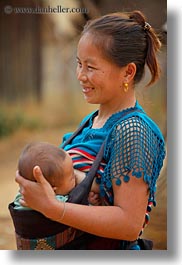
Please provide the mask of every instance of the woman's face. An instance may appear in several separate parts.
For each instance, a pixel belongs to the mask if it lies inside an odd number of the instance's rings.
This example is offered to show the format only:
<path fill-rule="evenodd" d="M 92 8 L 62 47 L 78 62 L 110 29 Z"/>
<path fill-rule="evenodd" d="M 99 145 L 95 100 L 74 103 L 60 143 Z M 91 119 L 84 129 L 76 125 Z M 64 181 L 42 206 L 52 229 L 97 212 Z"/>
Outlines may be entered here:
<path fill-rule="evenodd" d="M 121 68 L 116 65 L 105 58 L 101 50 L 98 49 L 94 44 L 93 38 L 94 38 L 92 34 L 86 33 L 81 38 L 78 45 L 77 54 L 77 78 L 80 82 L 84 96 L 88 103 L 97 104 L 104 104 L 117 102 L 115 101 L 122 98 L 122 85 L 124 81 L 124 77 L 126 73 L 125 71 L 125 67 Z"/>

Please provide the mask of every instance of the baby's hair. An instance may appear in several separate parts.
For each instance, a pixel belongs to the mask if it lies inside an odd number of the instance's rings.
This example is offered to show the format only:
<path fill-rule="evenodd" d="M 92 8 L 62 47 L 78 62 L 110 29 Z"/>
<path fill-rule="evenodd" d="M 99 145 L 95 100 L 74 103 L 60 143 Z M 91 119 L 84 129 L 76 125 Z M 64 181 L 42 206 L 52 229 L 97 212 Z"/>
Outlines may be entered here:
<path fill-rule="evenodd" d="M 28 144 L 27 144 L 23 150 L 20 156 L 18 163 L 18 168 L 20 175 L 29 180 L 34 181 L 35 181 L 33 174 L 33 168 L 36 166 L 40 166 L 41 169 L 44 176 L 51 185 L 53 186 L 57 183 L 54 182 L 61 180 L 59 179 L 63 177 L 64 172 L 63 171 L 62 163 L 64 162 L 66 156 L 66 152 L 62 149 L 52 144 L 45 142 L 32 142 Z"/>
<path fill-rule="evenodd" d="M 160 72 L 160 68 L 157 60 L 156 53 L 161 47 L 161 43 L 154 30 L 147 21 L 143 13 L 139 11 L 134 11 L 129 13 L 113 13 L 88 21 L 83 29 L 82 36 L 87 33 L 92 34 L 94 43 L 97 47 L 103 53 L 106 58 L 114 63 L 120 67 L 123 67 L 130 63 L 135 63 L 137 68 L 134 80 L 136 84 L 142 79 L 144 72 L 145 63 L 147 65 L 150 71 L 151 75 L 151 79 L 147 86 L 151 85 L 159 78 Z"/>

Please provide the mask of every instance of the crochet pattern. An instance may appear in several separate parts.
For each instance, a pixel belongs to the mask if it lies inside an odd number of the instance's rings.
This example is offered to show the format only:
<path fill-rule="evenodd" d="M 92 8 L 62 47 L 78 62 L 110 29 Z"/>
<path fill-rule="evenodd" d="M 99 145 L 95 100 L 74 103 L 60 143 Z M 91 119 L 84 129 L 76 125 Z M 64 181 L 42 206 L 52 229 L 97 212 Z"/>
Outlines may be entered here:
<path fill-rule="evenodd" d="M 117 123 L 111 133 L 108 137 L 108 144 L 106 144 L 105 155 L 106 159 L 108 158 L 109 160 L 105 169 L 103 177 L 96 181 L 100 182 L 101 194 L 103 196 L 108 196 L 105 194 L 112 194 L 111 190 L 112 184 L 112 180 L 115 179 L 116 185 L 121 185 L 122 181 L 127 182 L 130 180 L 130 176 L 128 175 L 131 171 L 133 176 L 137 178 L 143 177 L 145 182 L 149 185 L 149 189 L 150 193 L 149 197 L 149 201 L 155 201 L 154 195 L 156 190 L 156 181 L 158 177 L 163 164 L 163 160 L 165 156 L 165 148 L 164 141 L 155 129 L 155 127 L 152 128 L 144 119 L 139 116 L 140 115 L 135 114 L 134 116 L 128 118 L 121 121 Z M 113 195 L 108 198 L 110 203 L 114 202 L 113 201 Z"/>

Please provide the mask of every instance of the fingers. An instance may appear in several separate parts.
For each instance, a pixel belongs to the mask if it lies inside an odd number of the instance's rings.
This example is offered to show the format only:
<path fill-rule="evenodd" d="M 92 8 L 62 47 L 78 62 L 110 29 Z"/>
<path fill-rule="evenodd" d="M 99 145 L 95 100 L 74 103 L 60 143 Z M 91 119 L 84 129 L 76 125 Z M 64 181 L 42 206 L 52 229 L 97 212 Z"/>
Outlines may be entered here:
<path fill-rule="evenodd" d="M 90 192 L 89 195 L 90 198 L 96 199 L 100 198 L 100 195 L 99 194 L 94 192 Z"/>
<path fill-rule="evenodd" d="M 16 172 L 15 181 L 21 186 L 22 185 L 23 187 L 26 181 L 22 176 L 20 176 L 18 169 Z"/>
<path fill-rule="evenodd" d="M 101 200 L 99 194 L 94 192 L 90 192 L 88 198 L 89 203 L 92 205 L 96 206 L 101 205 Z"/>
<path fill-rule="evenodd" d="M 25 207 L 28 207 L 28 204 L 25 202 L 23 196 L 19 201 L 20 204 Z"/>
<path fill-rule="evenodd" d="M 43 183 L 41 184 L 46 183 L 47 183 L 46 179 L 45 179 L 39 166 L 35 166 L 33 169 L 33 173 L 35 180 L 39 183 Z"/>
<path fill-rule="evenodd" d="M 35 180 L 39 183 L 47 183 L 46 179 L 45 179 L 39 166 L 35 166 L 33 169 L 33 173 Z M 17 169 L 16 174 L 15 180 L 20 186 L 22 186 L 20 185 L 25 186 L 28 181 L 29 180 L 27 180 L 21 176 L 20 175 L 18 170 Z"/>

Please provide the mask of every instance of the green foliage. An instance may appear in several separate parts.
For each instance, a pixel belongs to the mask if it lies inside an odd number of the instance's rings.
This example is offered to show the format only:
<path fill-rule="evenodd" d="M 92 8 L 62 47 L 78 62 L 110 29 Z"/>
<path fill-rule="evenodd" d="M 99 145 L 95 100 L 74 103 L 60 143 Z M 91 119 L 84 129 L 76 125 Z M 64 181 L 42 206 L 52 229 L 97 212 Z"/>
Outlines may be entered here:
<path fill-rule="evenodd" d="M 35 129 L 39 127 L 39 121 L 34 118 L 29 119 L 31 118 L 26 117 L 24 113 L 16 112 L 12 114 L 11 112 L 11 114 L 6 111 L 2 109 L 0 109 L 0 138 L 7 136 L 11 134 L 17 130 L 21 128 L 23 128 L 31 130 Z"/>

